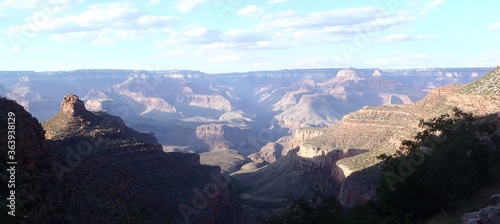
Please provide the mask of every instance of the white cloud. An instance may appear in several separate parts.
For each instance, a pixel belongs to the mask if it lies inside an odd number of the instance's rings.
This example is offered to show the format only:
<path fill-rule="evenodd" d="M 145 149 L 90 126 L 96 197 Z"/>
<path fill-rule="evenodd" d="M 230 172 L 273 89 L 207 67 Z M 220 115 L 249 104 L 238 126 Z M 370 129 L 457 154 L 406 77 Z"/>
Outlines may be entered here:
<path fill-rule="evenodd" d="M 36 0 L 2 0 L 0 3 L 0 11 L 4 10 L 7 11 L 12 9 L 17 10 L 33 10 L 51 12 L 59 12 L 70 8 L 85 1 L 83 0 L 48 0 L 44 1 Z"/>
<path fill-rule="evenodd" d="M 354 36 L 361 33 L 370 35 L 378 31 L 397 30 L 407 23 L 415 20 L 417 12 L 402 11 L 392 14 L 387 13 L 386 9 L 379 7 L 369 7 L 341 9 L 309 13 L 302 13 L 291 10 L 266 13 L 262 12 L 263 9 L 255 5 L 250 5 L 235 12 L 241 16 L 260 15 L 263 17 L 253 28 L 224 30 L 213 29 L 197 23 L 188 25 L 182 28 L 169 32 L 167 38 L 155 42 L 157 46 L 161 48 L 165 47 L 167 51 L 157 55 L 157 57 L 183 57 L 196 58 L 213 62 L 223 62 L 227 61 L 242 62 L 247 62 L 254 59 L 255 54 L 267 49 L 278 49 L 299 47 L 332 46 L 328 44 L 351 41 Z M 345 65 L 346 61 L 341 58 L 329 57 L 311 57 L 293 61 L 288 66 L 292 65 L 296 67 L 330 67 L 336 64 Z M 416 60 L 420 63 L 427 63 L 430 57 L 420 54 L 413 54 L 409 55 L 398 55 L 378 60 L 377 64 L 387 64 L 391 61 L 400 61 L 410 66 L 412 60 Z M 411 36 L 403 34 L 385 36 L 386 41 L 406 41 L 438 38 L 433 35 L 421 35 Z M 176 50 L 168 49 L 172 46 L 176 46 Z M 270 60 L 269 57 L 262 60 Z M 408 32 L 406 27 L 404 32 Z"/>
<path fill-rule="evenodd" d="M 230 62 L 239 61 L 242 57 L 242 55 L 240 54 L 229 54 L 231 55 L 227 55 L 213 56 L 208 58 L 208 61 L 213 62 Z"/>
<path fill-rule="evenodd" d="M 290 0 L 269 0 L 268 3 L 269 4 L 274 4 L 287 2 Z"/>
<path fill-rule="evenodd" d="M 255 17 L 263 14 L 264 11 L 263 8 L 260 7 L 255 5 L 251 5 L 246 7 L 245 7 L 237 11 L 237 15 L 248 17 Z"/>
<path fill-rule="evenodd" d="M 209 1 L 207 0 L 179 0 L 176 4 L 175 2 L 175 7 L 180 11 L 185 13 L 193 11 L 196 7 L 205 3 Z"/>
<path fill-rule="evenodd" d="M 32 9 L 36 8 L 37 1 L 35 0 L 2 0 L 4 1 L 0 1 L 0 9 Z"/>
<path fill-rule="evenodd" d="M 432 11 L 436 9 L 442 5 L 443 5 L 445 1 L 443 0 L 432 0 L 424 4 L 423 8 L 421 8 L 419 14 L 423 16 L 427 15 L 430 11 Z"/>
<path fill-rule="evenodd" d="M 37 46 L 39 47 L 34 47 L 32 50 L 32 51 L 37 52 L 45 52 L 49 49 L 48 48 L 47 46 Z"/>
<path fill-rule="evenodd" d="M 11 26 L 4 30 L 8 33 L 21 34 L 31 33 L 33 36 L 37 33 L 43 33 L 52 34 L 51 39 L 63 42 L 69 42 L 85 40 L 95 45 L 112 44 L 119 40 L 138 39 L 159 32 L 173 24 L 178 18 L 167 16 L 156 16 L 146 15 L 138 10 L 130 7 L 128 3 L 112 3 L 108 4 L 96 4 L 92 5 L 85 11 L 77 15 L 56 18 L 48 17 L 36 23 L 27 22 L 27 24 Z M 35 22 L 34 18 L 40 18 L 36 13 L 26 20 Z"/>
<path fill-rule="evenodd" d="M 443 3 L 444 5 L 444 0 L 432 0 L 424 5 L 426 6 L 426 7 L 430 9 L 434 9 L 442 5 Z"/>
<path fill-rule="evenodd" d="M 340 65 L 341 64 L 343 64 L 347 61 L 343 61 L 341 58 L 335 57 L 311 57 L 309 58 L 305 58 L 297 60 L 293 62 L 293 67 L 298 68 L 323 68 L 336 67 Z"/>
<path fill-rule="evenodd" d="M 499 62 L 500 58 L 500 52 L 498 51 L 494 52 L 492 52 L 483 54 L 478 56 L 475 58 L 470 60 L 468 65 L 466 66 L 475 67 L 490 67 L 495 65 Z"/>
<path fill-rule="evenodd" d="M 405 41 L 415 41 L 422 40 L 435 39 L 439 37 L 436 35 L 416 35 L 412 36 L 405 34 L 393 34 L 384 37 L 380 39 L 381 42 L 392 43 L 392 42 Z"/>
<path fill-rule="evenodd" d="M 157 57 L 162 58 L 168 57 L 183 58 L 191 57 L 196 55 L 197 54 L 189 51 L 179 50 L 171 50 L 169 51 L 163 52 L 156 55 Z"/>
<path fill-rule="evenodd" d="M 0 14 L 0 22 L 4 22 L 8 20 L 8 19 L 9 18 L 4 15 Z"/>
<path fill-rule="evenodd" d="M 165 46 L 180 45 L 194 46 L 207 49 L 236 49 L 241 50 L 289 48 L 299 46 L 307 46 L 318 45 L 350 40 L 355 34 L 368 32 L 382 31 L 407 22 L 414 19 L 404 11 L 394 15 L 384 15 L 384 8 L 368 7 L 363 8 L 351 8 L 304 14 L 299 14 L 292 10 L 275 12 L 264 15 L 262 20 L 252 29 L 236 29 L 224 31 L 212 29 L 197 24 L 193 24 L 186 26 L 182 29 L 170 32 L 168 38 L 156 41 L 157 46 L 161 47 Z M 261 13 L 259 7 L 252 5 L 239 10 L 239 15 L 251 15 L 255 12 Z"/>
<path fill-rule="evenodd" d="M 139 18 L 139 20 L 137 21 L 139 25 L 146 26 L 167 26 L 173 22 L 174 21 L 178 20 L 178 18 L 176 18 L 169 16 L 151 16 L 147 15 Z"/>
<path fill-rule="evenodd" d="M 208 44 L 216 42 L 220 38 L 221 32 L 219 31 L 209 29 L 198 24 L 190 24 L 178 31 L 172 31 L 167 39 L 161 40 L 156 40 L 156 45 L 159 47 L 174 45 L 201 45 Z"/>
<path fill-rule="evenodd" d="M 284 11 L 280 11 L 272 12 L 264 16 L 264 19 L 268 20 L 284 18 L 287 18 L 292 16 L 295 15 L 295 11 L 291 10 L 288 10 Z"/>
<path fill-rule="evenodd" d="M 500 22 L 496 22 L 498 23 L 496 23 L 492 24 L 488 27 L 492 29 L 500 28 Z"/>
<path fill-rule="evenodd" d="M 196 45 L 204 48 L 219 49 L 241 49 L 258 48 L 259 46 L 263 47 L 263 42 L 270 40 L 270 37 L 265 34 L 259 33 L 255 30 L 243 29 L 237 29 L 229 30 L 224 32 L 207 28 L 198 24 L 191 24 L 186 26 L 179 31 L 172 31 L 167 39 L 156 41 L 156 46 L 161 47 L 175 45 Z"/>
<path fill-rule="evenodd" d="M 161 3 L 161 0 L 149 0 L 147 4 L 148 5 L 153 5 Z"/>
<path fill-rule="evenodd" d="M 330 31 L 339 33 L 344 31 L 349 33 L 356 32 L 363 32 L 368 27 L 383 29 L 415 19 L 405 12 L 393 15 L 385 15 L 386 9 L 375 7 L 365 7 L 361 8 L 356 8 L 340 9 L 328 11 L 311 13 L 303 15 L 288 11 L 284 13 L 268 15 L 263 18 L 267 19 L 257 24 L 257 28 L 270 30 L 281 29 L 329 29 Z"/>
<path fill-rule="evenodd" d="M 122 41 L 138 39 L 150 36 L 155 32 L 151 30 L 125 30 L 103 29 L 105 30 L 93 31 L 88 31 L 65 33 L 60 33 L 52 35 L 51 39 L 63 43 L 70 43 L 80 41 L 87 41 L 91 43 L 91 45 L 109 45 L 114 44 L 118 41 Z"/>
<path fill-rule="evenodd" d="M 405 68 L 414 67 L 429 67 L 430 63 L 440 58 L 432 57 L 422 53 L 413 54 L 411 53 L 401 52 L 397 51 L 399 52 L 394 52 L 392 57 L 381 58 L 368 62 L 369 65 L 381 68 L 398 68 L 407 67 Z"/>

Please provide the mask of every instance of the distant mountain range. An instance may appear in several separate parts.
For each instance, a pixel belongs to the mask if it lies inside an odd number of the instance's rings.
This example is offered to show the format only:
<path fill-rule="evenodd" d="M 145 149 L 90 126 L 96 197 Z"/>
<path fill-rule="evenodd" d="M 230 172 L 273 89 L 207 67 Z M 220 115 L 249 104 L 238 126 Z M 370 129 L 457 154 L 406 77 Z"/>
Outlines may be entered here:
<path fill-rule="evenodd" d="M 10 71 L 0 72 L 0 95 L 15 100 L 42 122 L 58 113 L 60 97 L 68 93 L 73 93 L 81 97 L 87 109 L 93 111 L 103 111 L 122 117 L 127 125 L 137 130 L 154 132 L 165 151 L 194 152 L 202 153 L 200 161 L 215 165 L 225 164 L 210 153 L 230 152 L 231 157 L 223 159 L 233 161 L 223 166 L 226 171 L 234 171 L 250 160 L 247 155 L 258 152 L 265 145 L 285 137 L 281 142 L 287 142 L 286 138 L 301 128 L 316 127 L 328 127 L 335 124 L 347 114 L 367 106 L 406 104 L 420 100 L 432 89 L 449 84 L 463 84 L 471 82 L 489 72 L 493 68 L 442 68 L 394 70 L 339 68 L 331 69 L 306 69 L 218 74 L 208 74 L 197 71 L 178 70 L 158 71 L 114 70 L 105 69 L 46 72 L 20 71 Z"/>

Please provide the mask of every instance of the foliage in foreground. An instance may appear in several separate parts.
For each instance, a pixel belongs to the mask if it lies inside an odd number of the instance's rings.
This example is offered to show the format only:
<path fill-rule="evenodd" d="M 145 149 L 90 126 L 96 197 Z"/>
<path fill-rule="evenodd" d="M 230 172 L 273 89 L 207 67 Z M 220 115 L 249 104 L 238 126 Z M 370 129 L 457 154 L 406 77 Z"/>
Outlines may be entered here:
<path fill-rule="evenodd" d="M 322 194 L 316 191 L 311 201 L 304 197 L 298 197 L 289 196 L 288 198 L 291 202 L 290 206 L 284 208 L 280 213 L 272 215 L 266 220 L 259 220 L 262 222 L 268 224 L 306 224 L 310 223 L 312 224 L 343 223 L 342 221 L 344 215 L 342 207 L 339 201 L 334 196 Z"/>

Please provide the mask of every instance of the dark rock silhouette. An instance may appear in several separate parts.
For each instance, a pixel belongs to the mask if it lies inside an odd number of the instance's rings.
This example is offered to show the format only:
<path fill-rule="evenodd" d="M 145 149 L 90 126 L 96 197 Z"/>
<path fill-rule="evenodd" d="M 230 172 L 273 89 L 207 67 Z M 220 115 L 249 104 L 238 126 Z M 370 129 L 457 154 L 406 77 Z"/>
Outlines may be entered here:
<path fill-rule="evenodd" d="M 2 121 L 6 121 L 5 114 L 13 111 L 20 122 L 16 124 L 18 140 L 16 159 L 21 162 L 16 174 L 18 183 L 16 190 L 18 198 L 16 217 L 11 217 L 8 222 L 45 223 L 180 223 L 184 222 L 207 223 L 238 223 L 238 206 L 232 197 L 229 181 L 222 175 L 219 167 L 201 165 L 199 154 L 165 153 L 152 133 L 141 133 L 127 127 L 120 118 L 103 112 L 93 113 L 87 111 L 77 96 L 73 94 L 65 95 L 59 113 L 41 125 L 21 106 L 10 100 L 0 99 L 0 111 L 2 115 Z M 1 144 L 6 145 L 7 130 L 3 122 L 0 130 Z M 1 194 L 2 198 L 7 198 L 8 192 L 2 187 Z M 1 168 L 5 170 L 5 159 L 2 155 Z M 3 147 L 0 151 L 3 155 L 8 155 Z M 1 175 L 2 182 L 7 180 Z"/>

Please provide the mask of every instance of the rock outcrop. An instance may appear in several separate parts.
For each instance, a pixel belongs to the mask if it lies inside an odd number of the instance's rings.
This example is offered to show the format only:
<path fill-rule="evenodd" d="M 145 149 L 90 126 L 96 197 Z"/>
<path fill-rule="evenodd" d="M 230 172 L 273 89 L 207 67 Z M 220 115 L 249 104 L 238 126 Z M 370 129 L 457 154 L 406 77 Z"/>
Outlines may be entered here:
<path fill-rule="evenodd" d="M 299 128 L 306 127 L 327 127 L 334 124 L 338 121 L 338 113 L 333 106 L 332 99 L 327 96 L 317 93 L 315 94 L 303 95 L 298 103 L 292 107 L 275 116 L 275 118 L 278 122 L 279 126 L 283 127 L 288 128 L 293 131 Z"/>
<path fill-rule="evenodd" d="M 276 161 L 276 160 L 282 156 L 283 148 L 284 147 L 280 144 L 276 143 L 269 143 L 264 146 L 264 148 L 263 146 L 259 152 L 251 154 L 247 157 L 250 159 L 254 162 L 257 163 L 265 163 L 263 162 L 272 163 Z"/>
<path fill-rule="evenodd" d="M 177 98 L 177 101 L 185 103 L 191 106 L 210 109 L 226 111 L 230 111 L 232 107 L 230 101 L 225 98 L 224 96 L 220 95 L 199 95 L 191 94 L 189 95 L 182 95 Z"/>
<path fill-rule="evenodd" d="M 229 128 L 230 131 L 232 127 L 214 124 L 213 124 L 211 125 L 202 125 L 197 127 L 196 130 L 196 137 L 202 140 L 208 145 L 210 149 L 227 149 L 231 147 L 232 147 L 232 144 L 225 138 L 227 138 L 226 133 L 227 132 Z"/>
<path fill-rule="evenodd" d="M 79 99 L 77 95 L 71 94 L 67 94 L 64 98 L 61 104 L 61 110 L 60 108 L 61 113 L 66 113 L 70 114 L 74 116 L 82 115 L 87 112 L 84 102 Z"/>
<path fill-rule="evenodd" d="M 478 211 L 465 214 L 461 217 L 462 221 L 463 224 L 500 224 L 500 194 L 496 194 L 498 195 L 493 195 L 491 198 L 491 204 L 488 206 Z"/>
<path fill-rule="evenodd" d="M 293 148 L 299 147 L 302 143 L 306 141 L 315 137 L 321 136 L 325 131 L 325 129 L 323 128 L 303 128 L 296 130 L 296 131 L 293 137 L 292 143 L 290 147 Z"/>
<path fill-rule="evenodd" d="M 121 119 L 103 112 L 92 113 L 84 109 L 83 103 L 76 95 L 70 94 L 63 99 L 60 112 L 40 126 L 36 120 L 20 106 L 11 101 L 0 99 L 1 114 L 7 114 L 7 111 L 14 111 L 19 120 L 17 136 L 26 141 L 18 145 L 18 160 L 28 162 L 19 169 L 19 195 L 25 200 L 20 209 L 27 217 L 16 219 L 16 222 L 39 223 L 53 223 L 57 222 L 70 223 L 136 223 L 140 222 L 157 223 L 171 222 L 176 223 L 186 222 L 205 223 L 238 223 L 238 207 L 231 195 L 231 186 L 218 167 L 200 165 L 200 158 L 198 154 L 164 153 L 152 133 L 140 133 L 127 127 Z M 2 128 L 0 134 L 2 142 L 6 130 Z M 27 199 L 20 195 L 30 195 Z M 46 133 L 47 141 L 44 137 L 44 128 Z M 8 155 L 3 149 L 1 154 Z M 22 217 L 18 212 L 16 218 Z M 2 189 L 2 199 L 5 193 Z"/>

